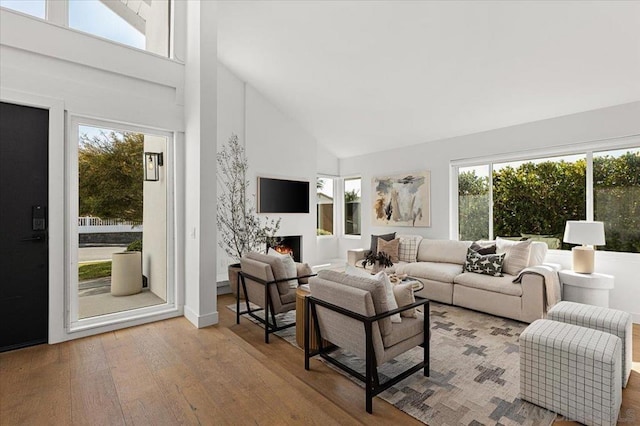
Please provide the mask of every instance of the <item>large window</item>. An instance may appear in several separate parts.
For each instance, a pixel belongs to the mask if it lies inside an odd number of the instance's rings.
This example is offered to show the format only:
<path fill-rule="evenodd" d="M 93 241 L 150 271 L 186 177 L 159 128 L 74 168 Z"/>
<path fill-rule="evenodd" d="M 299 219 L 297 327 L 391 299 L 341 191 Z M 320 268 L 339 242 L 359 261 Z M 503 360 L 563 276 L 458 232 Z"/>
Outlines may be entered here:
<path fill-rule="evenodd" d="M 348 178 L 344 180 L 344 218 L 345 222 L 344 226 L 345 232 L 344 230 L 345 235 L 361 235 L 361 178 Z"/>
<path fill-rule="evenodd" d="M 334 235 L 334 178 L 319 177 L 317 180 L 317 236 L 325 236 Z"/>
<path fill-rule="evenodd" d="M 0 6 L 43 19 L 45 18 L 46 12 L 46 5 L 45 0 L 0 0 Z"/>
<path fill-rule="evenodd" d="M 472 166 L 457 166 L 458 198 L 458 237 L 462 240 L 474 240 L 499 236 L 517 239 L 528 238 L 545 242 L 552 249 L 567 249 L 571 247 L 561 241 L 567 220 L 597 220 L 605 222 L 606 250 L 614 251 L 640 252 L 640 148 L 635 147 L 609 151 L 587 151 L 569 155 L 513 161 L 490 162 Z"/>
<path fill-rule="evenodd" d="M 605 223 L 606 250 L 640 253 L 640 148 L 611 151 L 594 152 L 593 159 L 594 219 Z"/>
<path fill-rule="evenodd" d="M 88 33 L 113 41 L 168 57 L 169 56 L 170 0 L 13 0 L 0 0 L 0 6 L 34 16 L 43 19 L 48 19 L 59 25 L 67 25 L 71 28 Z"/>
<path fill-rule="evenodd" d="M 459 169 L 458 182 L 458 204 L 459 208 L 458 221 L 460 225 L 459 230 L 459 239 L 464 240 L 471 240 L 488 239 L 490 234 L 490 204 L 489 165 L 482 165 L 475 167 L 462 167 Z"/>

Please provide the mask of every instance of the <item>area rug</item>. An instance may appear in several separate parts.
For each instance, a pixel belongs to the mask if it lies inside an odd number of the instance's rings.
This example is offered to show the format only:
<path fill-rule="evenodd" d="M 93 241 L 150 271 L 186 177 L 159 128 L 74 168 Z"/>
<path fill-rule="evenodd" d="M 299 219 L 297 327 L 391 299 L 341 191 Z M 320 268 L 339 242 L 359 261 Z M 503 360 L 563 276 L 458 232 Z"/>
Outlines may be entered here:
<path fill-rule="evenodd" d="M 424 377 L 421 371 L 402 381 L 378 396 L 413 417 L 429 425 L 467 425 L 471 426 L 490 425 L 508 425 L 549 426 L 555 418 L 554 413 L 519 399 L 519 352 L 518 337 L 527 324 L 453 306 L 431 302 L 431 340 L 430 377 Z M 380 380 L 384 381 L 420 361 L 422 354 L 422 348 L 415 348 L 379 368 Z M 364 373 L 364 362 L 345 351 L 338 350 L 332 354 L 355 370 Z M 275 333 L 295 346 L 295 327 Z M 295 311 L 279 316 L 279 322 L 295 322 Z M 228 307 L 235 311 L 235 304 Z M 358 385 L 363 383 L 352 378 Z"/>

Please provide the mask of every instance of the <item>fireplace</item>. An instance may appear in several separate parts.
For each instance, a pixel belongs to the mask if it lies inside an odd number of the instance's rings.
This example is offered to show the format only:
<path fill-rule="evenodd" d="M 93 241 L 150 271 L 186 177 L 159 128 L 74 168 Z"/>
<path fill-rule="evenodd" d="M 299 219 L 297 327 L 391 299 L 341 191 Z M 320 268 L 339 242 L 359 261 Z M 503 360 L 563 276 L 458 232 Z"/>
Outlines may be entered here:
<path fill-rule="evenodd" d="M 296 236 L 281 236 L 275 237 L 275 241 L 272 243 L 267 242 L 267 250 L 271 248 L 281 253 L 286 254 L 291 254 L 296 262 L 302 262 L 302 235 Z"/>

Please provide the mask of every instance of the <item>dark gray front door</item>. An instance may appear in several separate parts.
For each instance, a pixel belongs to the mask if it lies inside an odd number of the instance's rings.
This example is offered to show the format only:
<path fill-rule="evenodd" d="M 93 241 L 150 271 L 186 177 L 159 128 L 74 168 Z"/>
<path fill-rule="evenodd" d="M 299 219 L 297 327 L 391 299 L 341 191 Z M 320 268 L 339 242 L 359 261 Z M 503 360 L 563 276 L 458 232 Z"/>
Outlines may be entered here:
<path fill-rule="evenodd" d="M 48 140 L 49 114 L 47 110 L 0 102 L 0 351 L 47 342 L 48 332 L 48 244 L 47 237 L 48 219 L 47 214 L 48 192 Z"/>

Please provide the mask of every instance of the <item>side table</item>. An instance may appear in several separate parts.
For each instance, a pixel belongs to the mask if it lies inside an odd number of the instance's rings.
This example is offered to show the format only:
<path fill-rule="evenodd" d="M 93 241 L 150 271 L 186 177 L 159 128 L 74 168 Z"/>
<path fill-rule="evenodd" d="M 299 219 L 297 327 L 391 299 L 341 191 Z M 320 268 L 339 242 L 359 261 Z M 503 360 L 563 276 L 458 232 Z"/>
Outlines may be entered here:
<path fill-rule="evenodd" d="M 603 307 L 609 307 L 609 291 L 614 288 L 614 276 L 605 274 L 596 273 L 586 274 L 574 272 L 573 270 L 562 270 L 558 272 L 563 291 L 562 300 L 569 301 Z"/>
<path fill-rule="evenodd" d="M 296 291 L 296 343 L 300 348 L 304 349 L 304 327 L 305 313 L 307 306 L 306 297 L 310 295 L 310 292 L 306 289 L 302 287 L 298 287 Z M 318 346 L 317 338 L 314 332 L 314 322 L 313 318 L 310 318 L 310 325 L 309 330 L 311 331 L 310 340 L 310 349 L 313 350 L 318 349 L 319 345 Z"/>

